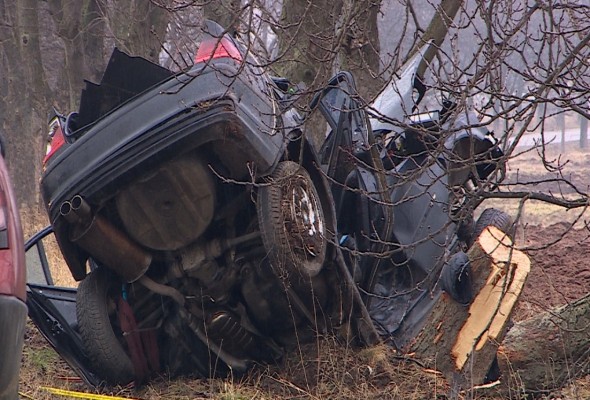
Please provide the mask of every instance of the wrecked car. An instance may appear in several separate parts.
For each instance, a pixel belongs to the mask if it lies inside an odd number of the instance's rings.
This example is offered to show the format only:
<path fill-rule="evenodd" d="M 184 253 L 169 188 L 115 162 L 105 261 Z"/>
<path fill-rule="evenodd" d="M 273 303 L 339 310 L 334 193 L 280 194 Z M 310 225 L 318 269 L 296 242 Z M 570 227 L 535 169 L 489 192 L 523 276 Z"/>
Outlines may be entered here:
<path fill-rule="evenodd" d="M 338 240 L 351 275 L 362 293 L 363 303 L 379 336 L 403 351 L 423 327 L 424 318 L 444 290 L 458 303 L 468 305 L 476 294 L 472 289 L 470 266 L 466 252 L 487 226 L 494 226 L 510 236 L 513 230 L 512 218 L 502 211 L 491 208 L 484 210 L 475 222 L 474 211 L 481 203 L 481 191 L 493 190 L 504 177 L 503 153 L 493 133 L 482 127 L 474 113 L 460 108 L 449 99 L 443 99 L 440 109 L 413 115 L 427 91 L 417 74 L 430 42 L 404 65 L 398 77 L 394 77 L 370 105 L 364 105 L 357 93 L 352 75 L 343 71 L 334 77 L 323 92 L 315 98 L 312 106 L 318 107 L 328 122 L 329 132 L 320 152 L 321 167 L 330 179 L 335 205 Z"/>
<path fill-rule="evenodd" d="M 278 359 L 298 329 L 300 337 L 313 334 L 318 324 L 313 310 L 328 308 L 327 278 L 332 271 L 323 266 L 333 250 L 334 223 L 329 186 L 316 165 L 315 153 L 304 137 L 300 121 L 289 100 L 288 82 L 265 75 L 243 44 L 209 21 L 191 69 L 177 74 L 149 62 L 115 50 L 99 85 L 86 82 L 78 112 L 55 116 L 51 126 L 51 141 L 41 180 L 41 191 L 59 248 L 75 281 L 81 281 L 76 291 L 68 291 L 55 310 L 44 310 L 60 319 L 59 328 L 78 338 L 70 350 L 77 368 L 90 383 L 122 384 L 144 380 L 156 372 L 167 370 L 175 374 L 187 371 L 218 375 L 245 371 L 252 362 Z M 30 285 L 32 301 L 37 302 L 31 314 L 51 304 L 61 293 L 43 287 Z M 67 316 L 58 307 L 69 308 Z"/>
<path fill-rule="evenodd" d="M 100 84 L 86 83 L 78 112 L 65 116 L 56 114 L 51 127 L 51 147 L 45 160 L 40 190 L 52 225 L 27 242 L 27 253 L 42 272 L 39 281 L 29 283 L 30 317 L 67 362 L 91 385 L 138 383 L 161 371 L 219 376 L 246 371 L 253 363 L 279 360 L 285 350 L 329 330 L 350 324 L 362 343 L 372 344 L 386 337 L 399 348 L 416 333 L 436 296 L 446 290 L 460 303 L 469 303 L 468 263 L 464 255 L 478 229 L 465 199 L 478 187 L 492 187 L 502 153 L 490 133 L 458 128 L 450 106 L 438 120 L 405 122 L 403 128 L 391 125 L 392 118 L 405 121 L 412 107 L 402 88 L 415 89 L 415 67 L 423 59 L 420 52 L 370 108 L 359 100 L 352 75 L 339 72 L 313 100 L 310 107 L 324 116 L 330 132 L 318 153 L 306 139 L 304 121 L 293 107 L 294 89 L 287 80 L 268 77 L 236 38 L 231 37 L 210 21 L 192 68 L 177 75 L 145 60 L 114 51 Z M 43 241 L 53 234 L 73 278 L 80 283 L 76 290 L 54 287 Z M 485 223 L 504 221 L 504 215 L 489 211 Z"/>

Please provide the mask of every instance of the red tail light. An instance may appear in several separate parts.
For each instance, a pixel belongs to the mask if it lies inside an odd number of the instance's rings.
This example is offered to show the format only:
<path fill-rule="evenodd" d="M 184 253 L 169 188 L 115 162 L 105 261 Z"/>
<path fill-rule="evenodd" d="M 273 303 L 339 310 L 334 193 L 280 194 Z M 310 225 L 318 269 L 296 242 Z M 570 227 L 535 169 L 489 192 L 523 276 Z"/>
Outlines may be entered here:
<path fill-rule="evenodd" d="M 242 61 L 243 57 L 236 46 L 232 41 L 232 40 L 226 37 L 222 37 L 221 39 L 215 38 L 208 38 L 201 43 L 194 59 L 195 63 L 199 63 L 215 59 L 224 58 L 231 58 L 238 61 Z"/>
<path fill-rule="evenodd" d="M 60 147 L 65 143 L 65 139 L 61 125 L 58 117 L 54 117 L 49 124 L 49 134 L 47 147 L 45 156 L 43 160 L 43 164 L 44 166 L 47 162 Z"/>

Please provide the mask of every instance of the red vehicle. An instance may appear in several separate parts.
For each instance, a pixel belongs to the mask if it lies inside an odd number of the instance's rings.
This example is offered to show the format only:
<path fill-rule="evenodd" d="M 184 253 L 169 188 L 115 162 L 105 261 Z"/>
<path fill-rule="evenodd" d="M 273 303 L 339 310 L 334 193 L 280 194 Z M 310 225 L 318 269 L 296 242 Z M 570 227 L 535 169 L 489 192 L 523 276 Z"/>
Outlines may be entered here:
<path fill-rule="evenodd" d="M 2 154 L 0 158 L 0 349 L 2 349 L 2 355 L 0 363 L 0 399 L 17 399 L 20 366 L 26 318 L 27 314 L 26 297 L 26 273 L 23 236 L 19 216 L 11 183 L 4 160 L 4 147 L 1 142 Z"/>

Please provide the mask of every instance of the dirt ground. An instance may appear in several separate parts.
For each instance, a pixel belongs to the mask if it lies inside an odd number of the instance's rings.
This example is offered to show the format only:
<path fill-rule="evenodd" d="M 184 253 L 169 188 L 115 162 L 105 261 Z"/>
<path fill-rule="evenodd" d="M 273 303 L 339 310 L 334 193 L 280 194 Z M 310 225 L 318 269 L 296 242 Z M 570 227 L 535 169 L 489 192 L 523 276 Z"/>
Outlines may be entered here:
<path fill-rule="evenodd" d="M 569 210 L 541 202 L 531 201 L 525 204 L 518 220 L 516 245 L 527 252 L 532 261 L 532 268 L 514 319 L 519 320 L 525 319 L 538 313 L 570 302 L 590 293 L 590 212 L 581 207 Z M 590 181 L 590 151 L 580 151 L 573 142 L 562 154 L 559 145 L 550 146 L 544 154 L 534 151 L 523 154 L 509 162 L 505 183 L 513 184 L 509 189 L 515 191 L 526 190 L 561 195 L 568 200 L 576 197 L 576 189 L 588 194 Z M 519 215 L 517 202 L 502 201 L 505 205 L 495 201 L 493 206 L 503 208 L 515 218 Z M 542 155 L 551 163 L 548 169 L 543 167 L 541 160 Z"/>
<path fill-rule="evenodd" d="M 590 293 L 590 231 L 586 229 L 570 229 L 567 223 L 557 223 L 546 227 L 535 225 L 525 227 L 526 238 L 525 245 L 530 248 L 527 252 L 532 260 L 532 268 L 520 302 L 516 311 L 515 320 L 521 320 L 547 310 L 570 302 Z M 550 243 L 557 240 L 555 244 Z"/>

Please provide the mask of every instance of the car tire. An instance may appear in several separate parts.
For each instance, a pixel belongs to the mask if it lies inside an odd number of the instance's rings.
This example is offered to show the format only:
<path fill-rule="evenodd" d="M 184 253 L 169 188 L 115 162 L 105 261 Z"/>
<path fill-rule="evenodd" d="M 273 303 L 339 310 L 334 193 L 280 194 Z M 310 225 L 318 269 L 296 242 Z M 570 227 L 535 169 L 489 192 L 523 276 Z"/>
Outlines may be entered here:
<path fill-rule="evenodd" d="M 510 215 L 500 210 L 492 208 L 488 208 L 483 211 L 476 223 L 473 231 L 471 244 L 473 244 L 479 237 L 486 227 L 493 226 L 505 233 L 514 242 L 514 223 Z"/>
<path fill-rule="evenodd" d="M 279 162 L 268 183 L 259 188 L 257 199 L 257 212 L 262 239 L 269 256 L 273 272 L 281 278 L 300 278 L 306 281 L 315 276 L 321 271 L 325 259 L 327 243 L 325 235 L 326 229 L 326 224 L 319 195 L 307 171 L 297 163 L 290 161 Z"/>
<path fill-rule="evenodd" d="M 449 294 L 454 300 L 463 305 L 469 305 L 473 299 L 474 296 L 472 287 L 473 285 L 471 274 L 471 266 L 470 261 L 466 253 L 462 252 L 456 252 L 451 258 L 443 267 L 441 274 L 441 283 L 443 290 Z"/>
<path fill-rule="evenodd" d="M 122 339 L 122 332 L 115 333 L 117 328 L 113 327 L 113 323 L 118 326 L 117 314 L 113 290 L 120 290 L 122 282 L 116 275 L 103 267 L 99 267 L 91 272 L 79 285 L 76 300 L 76 311 L 79 329 L 85 349 L 98 376 L 110 385 L 126 384 L 134 380 L 134 371 L 132 362 L 117 335 Z"/>

